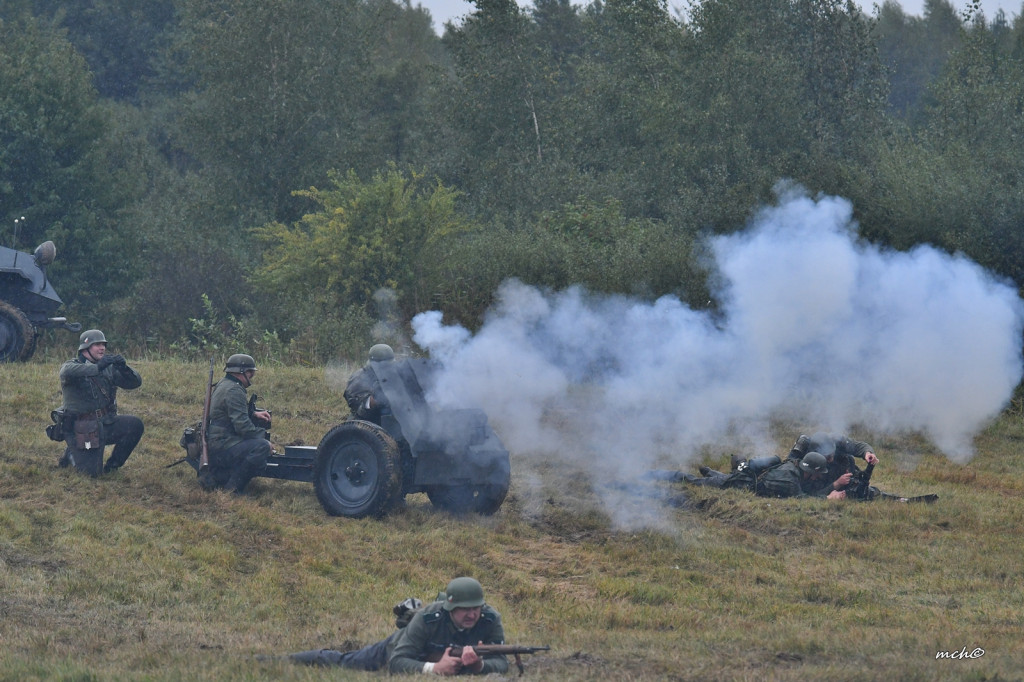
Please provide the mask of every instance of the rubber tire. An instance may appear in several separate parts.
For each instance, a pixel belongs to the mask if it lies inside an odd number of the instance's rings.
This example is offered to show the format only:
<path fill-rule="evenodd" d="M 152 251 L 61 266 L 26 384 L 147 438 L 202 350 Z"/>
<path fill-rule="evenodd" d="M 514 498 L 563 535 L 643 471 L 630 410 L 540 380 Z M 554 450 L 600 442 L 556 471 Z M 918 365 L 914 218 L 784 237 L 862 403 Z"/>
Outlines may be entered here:
<path fill-rule="evenodd" d="M 370 422 L 359 420 L 348 420 L 332 428 L 322 439 L 318 446 L 314 467 L 314 488 L 320 504 L 329 515 L 354 518 L 381 517 L 402 499 L 402 472 L 400 464 L 400 449 L 395 440 L 380 427 Z"/>
<path fill-rule="evenodd" d="M 427 492 L 429 500 L 434 506 L 455 514 L 477 513 L 483 515 L 492 515 L 500 508 L 508 492 L 508 487 L 495 485 L 445 486 L 439 486 L 430 487 Z"/>
<path fill-rule="evenodd" d="M 33 355 L 36 346 L 35 331 L 28 319 L 22 311 L 5 302 L 0 301 L 0 345 L 0 362 L 26 361 Z"/>

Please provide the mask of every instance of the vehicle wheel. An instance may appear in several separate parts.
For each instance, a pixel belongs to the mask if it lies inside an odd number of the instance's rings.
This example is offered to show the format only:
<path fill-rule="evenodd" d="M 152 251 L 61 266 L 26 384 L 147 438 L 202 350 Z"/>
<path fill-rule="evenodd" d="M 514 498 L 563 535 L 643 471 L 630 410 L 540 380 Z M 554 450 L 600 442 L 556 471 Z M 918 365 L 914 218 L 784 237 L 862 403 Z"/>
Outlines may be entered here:
<path fill-rule="evenodd" d="M 0 300 L 0 362 L 11 362 L 28 360 L 35 351 L 35 331 L 28 319 L 22 311 Z"/>
<path fill-rule="evenodd" d="M 314 487 L 318 499 L 327 514 L 357 518 L 372 516 L 378 517 L 386 514 L 401 496 L 402 484 L 399 447 L 393 438 L 375 424 L 358 420 L 348 420 L 336 426 L 325 435 L 318 446 L 314 468 Z"/>
<path fill-rule="evenodd" d="M 496 485 L 468 485 L 464 486 L 446 485 L 444 486 L 433 486 L 427 491 L 428 497 L 434 506 L 456 514 L 475 513 L 486 515 L 491 515 L 498 511 L 507 494 L 508 487 Z"/>

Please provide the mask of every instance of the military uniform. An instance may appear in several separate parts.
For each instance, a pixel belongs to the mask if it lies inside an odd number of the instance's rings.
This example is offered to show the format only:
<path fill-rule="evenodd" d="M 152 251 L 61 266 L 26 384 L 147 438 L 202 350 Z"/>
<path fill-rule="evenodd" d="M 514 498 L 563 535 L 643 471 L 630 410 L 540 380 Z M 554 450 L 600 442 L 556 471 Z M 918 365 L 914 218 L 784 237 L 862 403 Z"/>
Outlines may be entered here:
<path fill-rule="evenodd" d="M 400 630 L 389 658 L 388 668 L 391 673 L 415 673 L 423 671 L 423 664 L 433 653 L 435 657 L 451 645 L 473 646 L 481 642 L 485 644 L 504 644 L 504 635 L 500 614 L 488 605 L 483 606 L 480 618 L 474 626 L 467 630 L 458 630 L 453 623 L 441 600 L 429 605 L 415 615 L 406 627 Z M 502 674 L 508 671 L 508 659 L 502 655 L 483 656 L 483 669 L 479 674 L 497 673 Z"/>
<path fill-rule="evenodd" d="M 816 433 L 811 436 L 801 435 L 792 448 L 786 461 L 800 461 L 806 453 L 813 451 L 820 452 L 830 459 L 826 477 L 831 484 L 841 476 L 849 472 L 858 472 L 859 468 L 853 458 L 864 460 L 867 452 L 873 452 L 873 448 L 867 443 L 853 440 L 845 436 L 833 436 L 823 433 Z"/>
<path fill-rule="evenodd" d="M 357 371 L 350 377 L 343 395 L 352 415 L 357 418 L 375 423 L 379 425 L 381 420 L 381 408 L 380 404 L 370 407 L 369 398 L 374 395 L 377 379 L 371 367 L 367 366 Z"/>
<path fill-rule="evenodd" d="M 130 415 L 118 415 L 116 397 L 117 389 L 133 390 L 142 385 L 141 376 L 118 356 L 110 356 L 117 361 L 95 363 L 86 358 L 81 351 L 77 357 L 64 363 L 58 372 L 63 398 L 64 423 L 64 435 L 67 446 L 59 466 L 70 466 L 94 476 L 117 469 L 124 464 L 142 437 L 145 428 L 141 419 Z M 103 460 L 104 448 L 110 444 L 115 445 L 110 457 L 104 466 Z"/>
<path fill-rule="evenodd" d="M 310 665 L 333 666 L 371 671 L 387 669 L 392 673 L 419 673 L 433 671 L 432 666 L 450 646 L 473 647 L 479 644 L 504 644 L 504 634 L 499 613 L 484 602 L 483 589 L 473 578 L 454 578 L 436 601 L 413 612 L 411 619 L 406 620 L 410 611 L 404 608 L 413 602 L 418 606 L 418 600 L 408 600 L 395 607 L 399 629 L 383 640 L 358 650 L 346 652 L 324 649 L 301 652 L 288 656 L 293 662 Z M 481 669 L 473 674 L 505 673 L 508 669 L 508 659 L 501 654 L 480 656 Z M 450 614 L 456 608 L 480 608 L 479 617 L 471 628 L 459 629 Z M 472 672 L 463 668 L 459 674 Z"/>
<path fill-rule="evenodd" d="M 240 495 L 251 479 L 263 471 L 273 448 L 267 438 L 267 430 L 255 424 L 249 416 L 246 387 L 233 375 L 227 374 L 215 387 L 211 395 L 207 441 L 210 464 L 209 478 L 201 479 L 206 487 L 220 486 Z"/>
<path fill-rule="evenodd" d="M 372 362 L 386 362 L 393 361 L 395 357 L 393 349 L 385 344 L 375 344 L 369 351 L 370 362 L 351 376 L 346 386 L 343 396 L 350 409 L 351 414 L 356 418 L 372 422 L 380 425 L 382 412 L 386 404 L 378 386 L 378 379 L 371 365 Z"/>
<path fill-rule="evenodd" d="M 682 480 L 691 484 L 724 488 L 737 488 L 749 490 L 759 496 L 784 498 L 810 496 L 826 498 L 832 489 L 831 481 L 824 478 L 814 479 L 803 475 L 798 461 L 787 461 L 759 472 L 750 468 L 744 468 L 729 475 L 715 471 L 708 471 L 709 476 L 699 477 L 684 473 L 672 480 Z"/>

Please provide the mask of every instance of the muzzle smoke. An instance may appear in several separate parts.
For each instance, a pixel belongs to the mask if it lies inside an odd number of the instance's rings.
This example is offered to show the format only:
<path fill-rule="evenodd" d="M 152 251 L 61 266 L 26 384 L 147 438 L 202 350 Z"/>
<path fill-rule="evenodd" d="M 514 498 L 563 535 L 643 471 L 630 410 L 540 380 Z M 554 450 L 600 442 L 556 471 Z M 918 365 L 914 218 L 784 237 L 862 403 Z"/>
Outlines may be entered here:
<path fill-rule="evenodd" d="M 779 206 L 762 209 L 745 232 L 710 240 L 718 284 L 718 313 L 694 310 L 669 295 L 652 302 L 616 296 L 594 296 L 577 287 L 549 293 L 513 280 L 503 284 L 481 330 L 472 335 L 463 327 L 444 325 L 439 311 L 424 312 L 413 318 L 414 340 L 447 368 L 432 398 L 445 406 L 482 406 L 512 454 L 575 458 L 594 476 L 613 480 L 669 463 L 683 469 L 702 447 L 716 443 L 750 455 L 779 454 L 766 436 L 769 420 L 778 417 L 841 434 L 852 424 L 863 424 L 878 432 L 921 432 L 952 460 L 965 463 L 973 454 L 972 437 L 1007 404 L 1022 375 L 1021 336 L 1024 325 L 1024 305 L 1013 287 L 997 281 L 972 261 L 922 245 L 907 253 L 882 250 L 858 240 L 850 202 L 838 197 L 810 198 L 798 188 L 780 188 Z"/>

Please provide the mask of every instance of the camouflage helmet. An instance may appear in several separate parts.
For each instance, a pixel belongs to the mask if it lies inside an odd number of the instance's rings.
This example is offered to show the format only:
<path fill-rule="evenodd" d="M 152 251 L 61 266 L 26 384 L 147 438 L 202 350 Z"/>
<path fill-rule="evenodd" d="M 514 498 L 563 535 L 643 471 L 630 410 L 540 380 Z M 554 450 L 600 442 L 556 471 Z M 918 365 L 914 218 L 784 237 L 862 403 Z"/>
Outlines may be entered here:
<path fill-rule="evenodd" d="M 369 359 L 372 361 L 390 361 L 394 360 L 395 356 L 393 349 L 388 344 L 376 344 L 369 349 Z"/>
<path fill-rule="evenodd" d="M 475 579 L 468 577 L 460 577 L 452 580 L 446 588 L 443 608 L 448 611 L 458 608 L 472 608 L 484 605 L 484 592 L 480 583 Z"/>
<path fill-rule="evenodd" d="M 103 332 L 97 329 L 91 329 L 82 333 L 80 337 L 80 344 L 78 348 L 79 351 L 84 350 L 97 343 L 108 343 Z"/>
<path fill-rule="evenodd" d="M 828 469 L 827 459 L 821 453 L 812 451 L 804 455 L 799 464 L 800 468 L 805 471 L 822 474 L 827 473 Z"/>
<path fill-rule="evenodd" d="M 233 354 L 227 361 L 224 371 L 230 373 L 243 373 L 249 370 L 257 371 L 254 359 L 250 356 L 246 354 Z"/>

